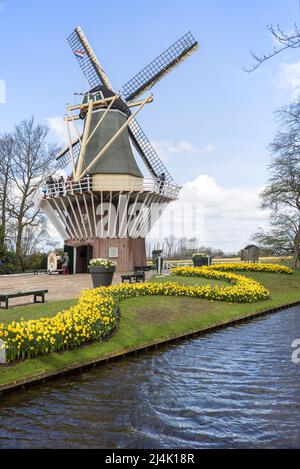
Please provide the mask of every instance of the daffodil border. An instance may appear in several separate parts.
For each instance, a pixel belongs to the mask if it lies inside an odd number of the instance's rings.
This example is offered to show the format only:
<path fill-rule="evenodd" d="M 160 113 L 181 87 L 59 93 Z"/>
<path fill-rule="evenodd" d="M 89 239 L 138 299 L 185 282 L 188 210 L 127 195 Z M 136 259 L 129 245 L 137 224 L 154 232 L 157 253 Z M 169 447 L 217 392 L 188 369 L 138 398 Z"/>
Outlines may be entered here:
<path fill-rule="evenodd" d="M 195 286 L 181 285 L 175 282 L 158 282 L 139 284 L 122 284 L 83 291 L 79 297 L 77 304 L 67 310 L 52 317 L 47 317 L 36 320 L 13 322 L 8 325 L 0 324 L 0 339 L 5 343 L 7 362 L 74 348 L 87 343 L 103 339 L 113 332 L 117 328 L 119 321 L 119 301 L 134 297 L 151 295 L 180 296 L 207 299 L 213 301 L 222 301 L 244 303 L 249 303 L 267 299 L 270 294 L 269 290 L 255 280 L 242 275 L 226 272 L 225 270 L 236 270 L 237 265 L 241 270 L 286 273 L 292 273 L 291 269 L 273 264 L 243 264 L 244 269 L 238 264 L 221 264 L 221 269 L 215 265 L 202 267 L 178 267 L 171 270 L 174 275 L 202 277 L 230 282 L 230 286 L 219 286 L 203 285 Z"/>
<path fill-rule="evenodd" d="M 260 272 L 284 274 L 292 274 L 294 270 L 284 265 L 275 264 L 267 263 L 244 263 L 228 263 L 216 264 L 208 266 L 208 269 L 213 270 L 229 271 Z"/>
<path fill-rule="evenodd" d="M 119 312 L 118 303 L 116 299 L 109 295 L 100 295 L 94 290 L 85 290 L 79 297 L 77 304 L 73 306 L 68 310 L 59 313 L 52 317 L 46 317 L 35 320 L 23 321 L 18 322 L 14 321 L 8 325 L 0 324 L 0 340 L 4 341 L 6 352 L 6 362 L 22 359 L 45 355 L 51 352 L 57 352 L 75 348 L 84 344 L 101 340 L 113 332 L 117 327 L 119 323 Z"/>

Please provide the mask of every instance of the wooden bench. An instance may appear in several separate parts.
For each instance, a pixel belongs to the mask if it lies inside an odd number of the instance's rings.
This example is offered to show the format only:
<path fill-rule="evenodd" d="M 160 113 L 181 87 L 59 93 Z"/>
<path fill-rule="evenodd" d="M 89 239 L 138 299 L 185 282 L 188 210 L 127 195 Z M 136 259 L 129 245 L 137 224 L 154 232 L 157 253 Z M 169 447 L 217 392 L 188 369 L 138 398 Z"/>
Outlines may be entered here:
<path fill-rule="evenodd" d="M 47 270 L 45 269 L 34 269 L 33 272 L 34 275 L 45 274 L 47 273 Z"/>
<path fill-rule="evenodd" d="M 0 308 L 5 309 L 9 308 L 8 307 L 8 301 L 10 298 L 14 298 L 33 295 L 34 299 L 34 303 L 40 303 L 38 302 L 44 303 L 45 301 L 45 293 L 48 293 L 48 290 L 35 290 L 33 291 L 15 292 L 9 293 L 5 293 L 1 294 L 0 292 Z M 6 303 L 5 304 L 4 308 L 1 304 L 2 302 Z M 38 297 L 42 299 L 39 301 L 37 300 Z"/>
<path fill-rule="evenodd" d="M 144 272 L 149 271 L 151 270 L 151 266 L 145 265 L 147 266 L 135 266 L 135 272 L 141 271 Z"/>
<path fill-rule="evenodd" d="M 139 282 L 144 282 L 145 280 L 145 273 L 143 272 L 135 272 L 132 274 L 125 274 L 121 276 L 122 283 L 124 283 L 125 281 L 129 281 L 127 282 L 132 283 L 133 279 L 136 283 Z"/>

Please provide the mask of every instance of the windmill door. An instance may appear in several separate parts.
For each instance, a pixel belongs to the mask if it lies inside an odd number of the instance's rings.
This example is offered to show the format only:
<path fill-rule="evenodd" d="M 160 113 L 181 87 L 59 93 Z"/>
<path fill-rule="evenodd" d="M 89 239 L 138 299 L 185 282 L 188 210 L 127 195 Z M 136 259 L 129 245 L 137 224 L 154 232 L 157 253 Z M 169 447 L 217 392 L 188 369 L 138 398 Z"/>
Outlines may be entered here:
<path fill-rule="evenodd" d="M 88 267 L 89 261 L 92 257 L 93 253 L 93 247 L 90 245 L 81 245 L 83 246 L 78 246 L 76 249 L 76 273 L 87 273 L 89 272 Z"/>

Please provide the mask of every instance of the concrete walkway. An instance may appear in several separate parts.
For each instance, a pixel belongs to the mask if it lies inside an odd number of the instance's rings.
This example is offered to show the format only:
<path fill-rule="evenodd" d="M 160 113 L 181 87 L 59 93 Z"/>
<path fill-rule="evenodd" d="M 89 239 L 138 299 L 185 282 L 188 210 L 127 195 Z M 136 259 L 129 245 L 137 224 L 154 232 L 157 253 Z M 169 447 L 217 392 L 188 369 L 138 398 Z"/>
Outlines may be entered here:
<path fill-rule="evenodd" d="M 54 275 L 40 274 L 36 275 L 32 274 L 27 274 L 23 275 L 0 276 L 0 292 L 5 293 L 23 291 L 27 291 L 39 289 L 48 289 L 48 293 L 46 295 L 46 302 L 65 299 L 71 299 L 77 297 L 82 289 L 93 288 L 92 282 L 90 274 L 60 275 Z M 9 307 L 16 305 L 27 304 L 34 301 L 32 297 L 22 297 L 20 298 L 14 298 L 9 300 Z M 121 283 L 121 274 L 114 274 L 113 284 Z M 151 272 L 146 272 L 146 279 L 148 279 L 154 274 Z"/>

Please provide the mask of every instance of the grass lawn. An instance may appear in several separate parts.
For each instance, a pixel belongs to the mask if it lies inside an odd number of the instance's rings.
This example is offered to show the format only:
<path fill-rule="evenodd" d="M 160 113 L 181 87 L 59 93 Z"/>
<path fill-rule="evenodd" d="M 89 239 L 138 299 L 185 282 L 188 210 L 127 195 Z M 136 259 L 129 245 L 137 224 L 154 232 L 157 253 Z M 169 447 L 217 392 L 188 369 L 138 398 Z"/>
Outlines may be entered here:
<path fill-rule="evenodd" d="M 66 367 L 90 361 L 152 342 L 158 341 L 164 338 L 194 330 L 203 330 L 211 326 L 228 322 L 235 319 L 274 307 L 300 300 L 300 269 L 291 275 L 264 273 L 242 273 L 259 281 L 271 291 L 271 296 L 269 300 L 248 304 L 232 304 L 224 302 L 215 302 L 193 298 L 153 296 L 149 297 L 132 298 L 120 303 L 121 321 L 119 330 L 107 341 L 91 344 L 78 349 L 61 353 L 54 353 L 36 358 L 13 363 L 7 366 L 0 367 L 0 386 L 18 381 L 61 370 Z M 74 300 L 68 300 L 42 304 L 11 308 L 7 310 L 0 310 L 0 322 L 20 319 L 35 318 L 60 311 L 71 305 Z M 151 281 L 174 281 L 192 285 L 210 283 L 221 285 L 223 282 L 191 277 L 181 277 L 173 276 L 155 278 Z"/>
<path fill-rule="evenodd" d="M 69 300 L 64 300 L 42 303 L 33 303 L 26 305 L 18 306 L 14 306 L 7 309 L 0 309 L 0 322 L 7 324 L 13 321 L 27 320 L 32 319 L 37 319 L 43 316 L 52 316 L 61 311 L 68 308 L 74 304 L 77 301 L 74 299 Z"/>
<path fill-rule="evenodd" d="M 149 281 L 152 282 L 176 282 L 185 285 L 189 285 L 193 286 L 200 285 L 209 285 L 228 286 L 227 282 L 218 280 L 198 277 L 188 277 L 172 275 L 173 274 L 166 276 L 155 276 Z"/>

